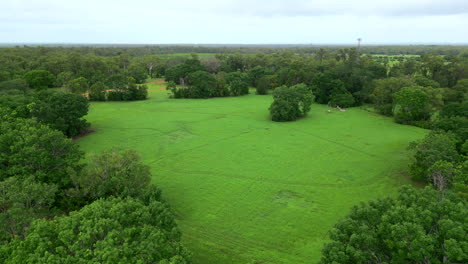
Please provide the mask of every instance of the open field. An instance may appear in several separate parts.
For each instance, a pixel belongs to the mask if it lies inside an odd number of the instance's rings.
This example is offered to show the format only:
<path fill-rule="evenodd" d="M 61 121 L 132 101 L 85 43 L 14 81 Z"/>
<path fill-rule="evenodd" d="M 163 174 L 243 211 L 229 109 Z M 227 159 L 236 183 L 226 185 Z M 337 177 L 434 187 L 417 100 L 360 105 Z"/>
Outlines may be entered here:
<path fill-rule="evenodd" d="M 414 127 L 397 125 L 390 119 L 357 108 L 342 112 L 334 110 L 326 114 L 327 107 L 315 104 L 307 117 L 291 123 L 276 123 L 268 120 L 268 107 L 272 100 L 271 96 L 248 95 L 243 97 L 221 98 L 203 100 L 183 99 L 173 100 L 167 98 L 167 91 L 162 90 L 162 82 L 150 84 L 150 99 L 145 101 L 92 103 L 88 118 L 96 132 L 77 140 L 83 150 L 90 153 L 113 147 L 136 149 L 142 156 L 144 162 L 152 166 L 153 180 L 161 189 L 176 213 L 179 225 L 183 233 L 183 241 L 193 253 L 195 263 L 314 263 L 319 259 L 321 247 L 327 238 L 327 232 L 339 218 L 347 214 L 350 207 L 364 201 L 394 194 L 400 184 L 410 183 L 403 175 L 407 165 L 406 148 L 409 142 L 422 137 L 427 131 Z"/>

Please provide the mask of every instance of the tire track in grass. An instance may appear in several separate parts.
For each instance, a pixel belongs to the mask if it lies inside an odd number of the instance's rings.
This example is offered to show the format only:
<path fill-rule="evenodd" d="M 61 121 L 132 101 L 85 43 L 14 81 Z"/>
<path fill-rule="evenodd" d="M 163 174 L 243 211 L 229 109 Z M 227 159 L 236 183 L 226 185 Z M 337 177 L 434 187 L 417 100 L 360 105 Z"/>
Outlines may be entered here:
<path fill-rule="evenodd" d="M 169 154 L 164 157 L 157 159 L 148 162 L 149 165 L 153 165 L 160 161 L 164 160 L 168 157 L 172 157 L 176 156 L 195 150 L 221 142 L 227 140 L 239 137 L 246 134 L 253 132 L 254 130 L 261 129 L 259 128 L 253 128 L 255 129 L 250 129 L 246 131 L 244 131 L 236 135 L 225 137 L 215 140 L 208 142 L 210 143 L 206 143 L 184 150 L 180 151 L 176 153 Z"/>
<path fill-rule="evenodd" d="M 370 153 L 364 151 L 348 145 L 331 140 L 303 130 L 296 127 L 296 128 L 293 129 L 296 131 L 298 131 L 304 134 L 309 135 L 321 140 L 337 145 L 359 153 L 364 154 L 370 157 L 377 157 L 377 155 Z M 280 127 L 284 128 L 286 126 L 281 125 Z"/>
<path fill-rule="evenodd" d="M 364 187 L 376 184 L 382 183 L 376 180 L 383 180 L 384 178 L 378 175 L 365 181 L 360 183 L 340 184 L 305 183 L 295 182 L 291 182 L 279 180 L 274 180 L 267 178 L 258 179 L 256 178 L 250 178 L 234 174 L 220 173 L 216 173 L 208 171 L 189 171 L 178 169 L 172 169 L 171 167 L 170 171 L 175 173 L 187 175 L 193 174 L 200 175 L 206 175 L 218 177 L 222 177 L 230 179 L 237 179 L 257 182 L 261 183 L 278 184 L 292 186 L 324 187 L 335 188 L 342 189 L 340 188 L 359 187 Z"/>
<path fill-rule="evenodd" d="M 193 224 L 188 226 L 190 229 L 184 231 L 183 236 L 190 238 L 190 240 L 209 245 L 216 244 L 216 250 L 222 250 L 223 247 L 226 252 L 232 253 L 228 255 L 235 255 L 245 259 L 249 257 L 248 255 L 255 255 L 254 251 L 261 252 L 274 251 L 279 252 L 289 260 L 295 259 L 296 263 L 306 263 L 303 257 L 293 254 L 291 254 L 289 250 L 285 249 L 280 245 L 272 247 L 269 243 L 262 242 L 259 240 L 254 240 L 239 236 L 234 232 L 206 232 L 213 229 L 206 229 L 202 226 Z M 262 258 L 258 258 L 255 260 L 271 261 L 271 259 Z M 226 243 L 219 244 L 219 241 L 222 241 Z M 243 252 L 247 253 L 249 254 L 240 254 Z"/>

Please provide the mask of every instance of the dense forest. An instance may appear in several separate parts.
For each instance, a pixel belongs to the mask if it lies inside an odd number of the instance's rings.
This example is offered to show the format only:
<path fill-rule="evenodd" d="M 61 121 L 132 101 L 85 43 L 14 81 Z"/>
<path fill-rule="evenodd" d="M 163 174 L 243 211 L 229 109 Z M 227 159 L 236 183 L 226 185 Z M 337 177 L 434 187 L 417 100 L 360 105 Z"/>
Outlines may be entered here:
<path fill-rule="evenodd" d="M 374 113 L 392 117 L 396 123 L 416 126 L 431 130 L 426 137 L 411 144 L 412 158 L 409 174 L 415 180 L 428 185 L 423 190 L 404 186 L 397 197 L 374 201 L 357 206 L 330 231 L 330 242 L 324 246 L 321 263 L 466 263 L 468 259 L 468 210 L 466 202 L 468 195 L 468 48 L 464 46 L 365 46 L 360 48 L 335 46 L 328 47 L 308 46 L 300 47 L 236 46 L 121 46 L 111 47 L 89 46 L 23 46 L 0 48 L 0 208 L 0 260 L 4 263 L 190 263 L 190 254 L 180 242 L 181 236 L 172 211 L 159 188 L 151 184 L 149 167 L 143 164 L 135 151 L 111 149 L 95 155 L 84 163 L 84 154 L 70 138 L 88 133 L 90 125 L 86 119 L 90 101 L 124 101 L 143 100 L 148 97 L 147 79 L 164 78 L 173 99 L 242 96 L 254 91 L 259 96 L 272 95 L 274 100 L 269 109 L 271 121 L 292 121 L 306 116 L 313 102 L 339 108 L 360 107 Z"/>

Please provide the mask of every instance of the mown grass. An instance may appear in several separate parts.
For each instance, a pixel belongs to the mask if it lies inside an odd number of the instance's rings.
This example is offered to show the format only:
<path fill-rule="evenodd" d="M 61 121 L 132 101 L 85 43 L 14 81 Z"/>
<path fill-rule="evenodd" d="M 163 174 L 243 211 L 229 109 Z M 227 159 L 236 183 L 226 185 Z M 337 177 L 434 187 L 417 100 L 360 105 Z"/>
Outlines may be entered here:
<path fill-rule="evenodd" d="M 327 232 L 352 206 L 364 201 L 394 194 L 400 184 L 410 183 L 403 175 L 407 168 L 407 146 L 409 142 L 422 137 L 427 131 L 414 127 L 397 125 L 390 119 L 356 108 L 343 112 L 335 110 L 328 114 L 326 105 L 313 105 L 309 116 L 295 122 L 275 123 L 268 119 L 268 108 L 272 100 L 271 96 L 248 95 L 243 97 L 221 98 L 203 100 L 183 99 L 168 99 L 161 82 L 152 82 L 149 100 L 137 102 L 116 102 L 92 103 L 88 118 L 96 132 L 78 140 L 83 150 L 90 153 L 113 147 L 136 149 L 142 156 L 144 162 L 152 167 L 153 182 L 159 186 L 174 210 L 183 233 L 183 242 L 194 253 L 194 263 L 314 263 L 320 258 L 320 250 L 327 238 Z"/>

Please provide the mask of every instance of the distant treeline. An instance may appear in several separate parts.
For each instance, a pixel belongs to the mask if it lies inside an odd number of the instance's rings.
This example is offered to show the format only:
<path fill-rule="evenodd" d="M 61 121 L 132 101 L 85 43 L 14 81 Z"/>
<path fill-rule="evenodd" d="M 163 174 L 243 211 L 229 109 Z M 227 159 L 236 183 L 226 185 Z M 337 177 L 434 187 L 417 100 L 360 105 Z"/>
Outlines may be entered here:
<path fill-rule="evenodd" d="M 289 51 L 300 54 L 317 53 L 320 49 L 324 49 L 329 52 L 338 52 L 340 49 L 356 47 L 356 45 L 294 45 L 284 44 L 270 45 L 266 44 L 262 45 L 243 45 L 229 44 L 195 45 L 172 45 L 112 44 L 85 44 L 87 45 L 71 44 L 64 45 L 56 44 L 19 45 L 9 44 L 0 44 L 0 48 L 11 49 L 21 49 L 20 54 L 28 53 L 28 49 L 38 50 L 40 55 L 46 52 L 71 51 L 83 54 L 93 53 L 98 56 L 115 56 L 123 53 L 127 53 L 132 56 L 140 56 L 152 54 L 194 53 L 239 53 L 246 54 L 265 53 L 269 54 L 278 52 Z M 397 55 L 404 54 L 421 55 L 433 53 L 440 55 L 458 55 L 464 52 L 468 57 L 468 45 L 364 45 L 360 47 L 363 53 L 372 54 Z"/>

